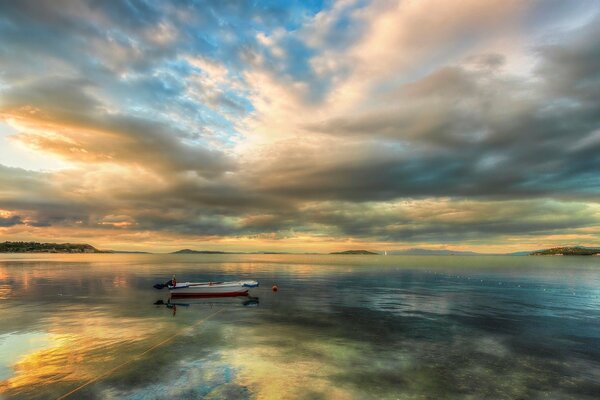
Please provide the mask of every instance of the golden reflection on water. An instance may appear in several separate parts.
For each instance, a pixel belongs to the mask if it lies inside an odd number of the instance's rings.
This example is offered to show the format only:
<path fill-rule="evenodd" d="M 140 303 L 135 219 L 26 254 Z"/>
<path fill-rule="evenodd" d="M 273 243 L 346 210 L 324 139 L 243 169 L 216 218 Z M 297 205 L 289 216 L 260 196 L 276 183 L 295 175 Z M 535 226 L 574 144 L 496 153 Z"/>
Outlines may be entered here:
<path fill-rule="evenodd" d="M 67 376 L 74 373 L 76 364 L 72 358 L 77 356 L 77 351 L 69 352 L 70 335 L 48 335 L 49 343 L 49 348 L 35 351 L 24 355 L 13 365 L 14 375 L 8 379 L 0 383 L 0 394 L 10 391 L 12 395 L 16 395 L 28 392 L 37 387 L 62 380 Z M 78 373 L 86 374 L 85 369 L 79 369 Z"/>
<path fill-rule="evenodd" d="M 113 283 L 113 287 L 123 288 L 127 288 L 129 285 L 129 281 L 128 283 L 127 277 L 123 276 L 115 276 L 112 283 Z"/>
<path fill-rule="evenodd" d="M 10 285 L 0 285 L 0 299 L 4 300 L 9 298 L 12 292 L 12 286 Z"/>
<path fill-rule="evenodd" d="M 359 399 L 360 395 L 356 389 L 333 383 L 330 378 L 343 372 L 350 365 L 360 359 L 364 345 L 345 341 L 341 341 L 310 334 L 297 332 L 297 328 L 266 324 L 260 327 L 247 328 L 243 337 L 231 335 L 231 339 L 236 343 L 235 348 L 225 353 L 225 358 L 237 371 L 236 384 L 249 388 L 257 400 L 312 398 L 343 399 Z"/>
<path fill-rule="evenodd" d="M 105 315 L 86 315 L 78 313 L 70 318 L 53 317 L 48 320 L 48 343 L 47 347 L 21 356 L 12 367 L 14 371 L 14 375 L 0 383 L 0 395 L 6 393 L 16 397 L 34 394 L 41 387 L 69 382 L 73 387 L 78 383 L 92 379 L 121 362 L 138 349 L 142 348 L 148 339 L 163 329 L 163 324 L 148 320 L 146 322 L 127 318 L 109 317 Z"/>

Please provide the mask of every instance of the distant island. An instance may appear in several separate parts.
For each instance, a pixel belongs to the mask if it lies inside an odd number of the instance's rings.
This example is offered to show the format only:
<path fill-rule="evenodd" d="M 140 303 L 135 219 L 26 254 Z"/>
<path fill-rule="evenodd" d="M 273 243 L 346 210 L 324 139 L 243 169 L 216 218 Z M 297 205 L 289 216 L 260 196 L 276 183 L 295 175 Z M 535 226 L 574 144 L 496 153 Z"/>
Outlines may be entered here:
<path fill-rule="evenodd" d="M 337 255 L 378 255 L 378 253 L 373 252 L 365 250 L 345 250 L 347 251 L 335 252 L 330 253 L 330 254 Z"/>
<path fill-rule="evenodd" d="M 103 250 L 100 250 L 89 244 L 81 243 L 50 243 L 28 242 L 13 242 L 7 241 L 0 244 L 0 253 L 97 253 L 120 254 L 149 254 L 148 252 L 138 251 Z"/>
<path fill-rule="evenodd" d="M 585 247 L 578 246 L 574 247 L 558 247 L 542 250 L 534 251 L 529 255 L 538 256 L 550 255 L 553 256 L 562 256 L 560 255 L 569 256 L 587 256 L 600 255 L 600 248 L 591 248 Z"/>
<path fill-rule="evenodd" d="M 183 249 L 168 254 L 231 254 L 233 253 L 228 253 L 223 251 L 219 251 L 201 250 Z"/>
<path fill-rule="evenodd" d="M 88 244 L 64 243 L 49 243 L 27 242 L 10 242 L 6 242 L 0 243 L 0 253 L 101 253 L 101 251 Z"/>

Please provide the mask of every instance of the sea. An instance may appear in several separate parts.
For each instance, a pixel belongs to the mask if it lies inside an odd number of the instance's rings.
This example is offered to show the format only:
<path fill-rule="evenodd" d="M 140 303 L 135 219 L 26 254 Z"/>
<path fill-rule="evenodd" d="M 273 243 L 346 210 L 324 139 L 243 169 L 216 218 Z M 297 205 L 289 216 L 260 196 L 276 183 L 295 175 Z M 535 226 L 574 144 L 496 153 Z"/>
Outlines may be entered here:
<path fill-rule="evenodd" d="M 1 254 L 0 259 L 0 399 L 476 399 L 598 399 L 600 395 L 600 257 L 460 256 L 272 255 L 45 254 Z M 261 283 L 245 297 L 191 299 L 169 299 L 168 291 L 154 289 L 153 284 L 168 281 L 174 273 L 179 282 L 254 279 Z"/>

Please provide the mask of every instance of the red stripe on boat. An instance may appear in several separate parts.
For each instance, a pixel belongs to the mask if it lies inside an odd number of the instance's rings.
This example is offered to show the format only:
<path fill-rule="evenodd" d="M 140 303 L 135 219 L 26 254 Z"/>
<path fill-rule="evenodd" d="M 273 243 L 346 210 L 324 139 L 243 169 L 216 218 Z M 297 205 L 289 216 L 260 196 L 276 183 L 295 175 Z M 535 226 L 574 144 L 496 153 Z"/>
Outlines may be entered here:
<path fill-rule="evenodd" d="M 171 295 L 172 298 L 200 298 L 198 297 L 206 298 L 227 297 L 248 296 L 248 290 L 242 292 L 221 293 L 207 294 L 187 294 L 172 292 Z"/>

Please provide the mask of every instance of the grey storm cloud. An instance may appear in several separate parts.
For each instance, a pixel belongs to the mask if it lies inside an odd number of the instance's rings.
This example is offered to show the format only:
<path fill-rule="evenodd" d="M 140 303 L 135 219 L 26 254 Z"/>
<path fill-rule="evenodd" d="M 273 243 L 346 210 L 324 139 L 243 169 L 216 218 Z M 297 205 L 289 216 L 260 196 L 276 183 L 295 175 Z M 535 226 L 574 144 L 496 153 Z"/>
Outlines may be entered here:
<path fill-rule="evenodd" d="M 2 226 L 10 226 L 23 223 L 33 226 L 68 225 L 82 219 L 87 219 L 91 206 L 66 195 L 64 190 L 52 184 L 50 174 L 30 171 L 18 168 L 11 168 L 0 165 L 0 209 L 13 210 L 19 214 L 8 217 L 8 222 L 12 221 L 17 223 Z M 99 202 L 91 207 L 102 208 L 102 204 Z"/>
<path fill-rule="evenodd" d="M 0 217 L 0 227 L 10 227 L 15 225 L 22 224 L 22 220 L 20 216 L 16 215 L 8 217 Z"/>
<path fill-rule="evenodd" d="M 302 212 L 308 222 L 329 227 L 339 230 L 338 234 L 356 237 L 370 238 L 374 237 L 382 241 L 459 241 L 466 238 L 484 239 L 504 235 L 519 236 L 562 233 L 577 229 L 597 226 L 600 221 L 600 214 L 594 209 L 582 203 L 553 201 L 545 199 L 525 200 L 494 200 L 484 201 L 458 200 L 447 201 L 430 201 L 423 205 L 416 204 L 414 200 L 389 207 L 389 203 L 364 203 L 342 204 L 335 202 L 328 202 Z"/>
<path fill-rule="evenodd" d="M 600 141 L 594 140 L 600 127 L 600 105 L 596 93 L 600 93 L 600 45 L 597 25 L 593 23 L 569 42 L 539 48 L 540 61 L 535 71 L 540 79 L 507 79 L 486 68 L 473 71 L 463 66 L 445 67 L 388 95 L 382 110 L 362 115 L 341 117 L 306 127 L 342 139 L 360 140 L 375 148 L 372 159 L 357 163 L 331 166 L 326 169 L 308 169 L 305 180 L 277 190 L 304 195 L 330 197 L 336 193 L 356 199 L 438 195 L 459 196 L 496 196 L 511 197 L 579 194 L 593 196 L 600 194 Z"/>

